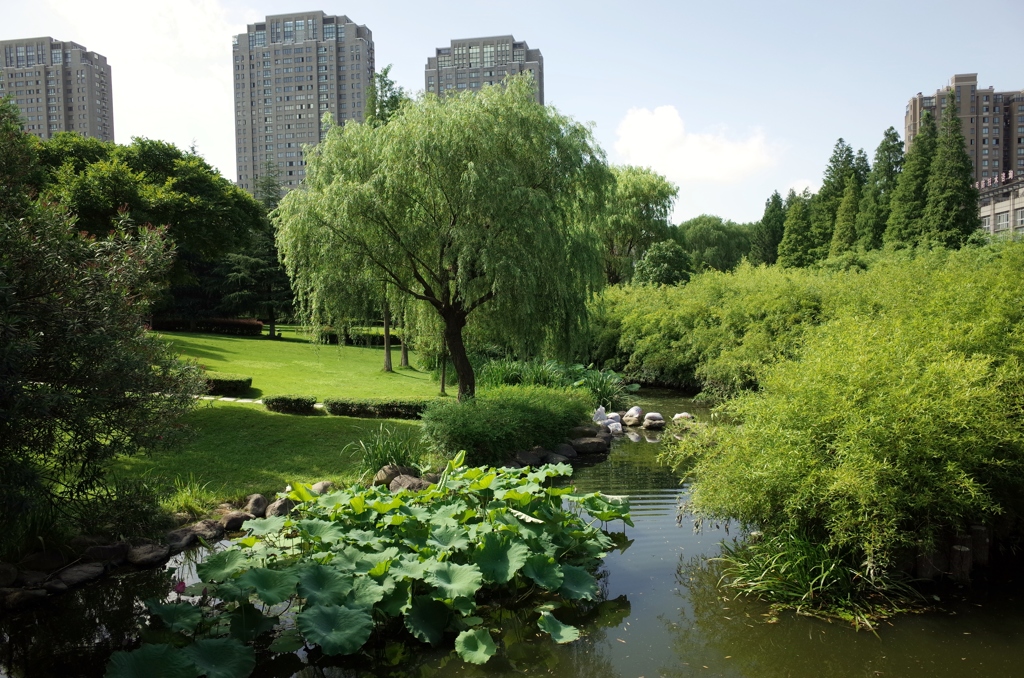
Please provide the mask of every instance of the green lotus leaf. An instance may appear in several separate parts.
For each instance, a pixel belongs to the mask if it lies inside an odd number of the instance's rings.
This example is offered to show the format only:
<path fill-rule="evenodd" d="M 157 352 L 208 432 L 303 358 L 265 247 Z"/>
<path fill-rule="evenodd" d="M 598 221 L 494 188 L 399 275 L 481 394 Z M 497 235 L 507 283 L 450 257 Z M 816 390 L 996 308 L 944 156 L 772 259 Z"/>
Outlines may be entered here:
<path fill-rule="evenodd" d="M 385 593 L 385 588 L 366 575 L 353 578 L 352 589 L 348 596 L 347 603 L 349 606 L 359 608 L 370 608 L 384 597 Z"/>
<path fill-rule="evenodd" d="M 206 678 L 245 678 L 251 674 L 256 664 L 256 658 L 253 649 L 232 638 L 209 638 L 199 640 L 183 649 L 183 654 L 187 656 L 198 669 L 200 674 L 205 674 Z"/>
<path fill-rule="evenodd" d="M 439 562 L 430 567 L 424 577 L 426 582 L 436 587 L 447 600 L 461 596 L 473 597 L 481 587 L 483 574 L 476 565 L 460 565 L 447 562 Z"/>
<path fill-rule="evenodd" d="M 413 598 L 410 608 L 404 618 L 404 624 L 413 636 L 422 641 L 435 645 L 441 641 L 448 624 L 451 610 L 442 602 L 425 596 L 418 596 Z"/>
<path fill-rule="evenodd" d="M 426 508 L 421 506 L 411 506 L 405 505 L 399 509 L 399 513 L 421 522 L 428 522 L 433 514 Z"/>
<path fill-rule="evenodd" d="M 530 550 L 525 544 L 507 538 L 495 533 L 484 534 L 480 545 L 475 550 L 473 554 L 473 560 L 481 570 L 486 580 L 501 584 L 507 583 L 525 564 L 530 554 Z"/>
<path fill-rule="evenodd" d="M 371 504 L 371 508 L 381 514 L 398 509 L 405 506 L 405 504 L 400 497 L 392 497 L 386 500 L 379 500 L 375 501 Z"/>
<path fill-rule="evenodd" d="M 345 534 L 346 539 L 361 546 L 373 545 L 380 542 L 382 538 L 374 532 L 369 530 L 348 530 Z"/>
<path fill-rule="evenodd" d="M 550 635 L 555 642 L 561 644 L 571 642 L 579 638 L 580 632 L 577 627 L 570 625 L 564 624 L 554 617 L 552 613 L 548 611 L 542 612 L 537 624 L 540 629 Z"/>
<path fill-rule="evenodd" d="M 276 516 L 272 517 L 256 519 L 245 521 L 242 526 L 242 530 L 248 530 L 252 535 L 261 536 L 278 533 L 284 528 L 287 518 L 284 516 Z"/>
<path fill-rule="evenodd" d="M 112 655 L 104 678 L 195 678 L 199 675 L 196 668 L 186 655 L 177 649 L 165 644 L 146 645 L 131 652 L 118 651 Z"/>
<path fill-rule="evenodd" d="M 343 571 L 360 571 L 367 568 L 363 568 L 364 560 L 368 554 L 353 546 L 348 545 L 334 550 L 334 557 L 331 561 L 331 566 Z"/>
<path fill-rule="evenodd" d="M 563 577 L 563 582 L 558 593 L 567 599 L 574 600 L 580 599 L 591 600 L 599 593 L 596 579 L 582 567 L 567 565 L 561 566 Z"/>
<path fill-rule="evenodd" d="M 336 568 L 332 568 L 321 565 L 314 565 L 303 569 L 299 575 L 297 589 L 300 596 L 306 599 L 307 606 L 332 604 L 341 605 L 345 603 L 348 595 L 352 590 L 354 577 L 350 575 L 343 575 Z"/>
<path fill-rule="evenodd" d="M 320 506 L 328 509 L 332 509 L 341 505 L 348 505 L 351 499 L 351 494 L 345 491 L 340 490 L 318 496 L 316 503 Z"/>
<path fill-rule="evenodd" d="M 224 581 L 245 568 L 247 564 L 247 560 L 244 554 L 237 550 L 231 549 L 213 554 L 197 565 L 196 570 L 199 577 L 205 582 L 219 582 Z"/>
<path fill-rule="evenodd" d="M 546 590 L 555 591 L 561 588 L 563 581 L 563 572 L 555 558 L 544 554 L 534 554 L 528 558 L 522 573 Z"/>
<path fill-rule="evenodd" d="M 347 534 L 344 529 L 339 523 L 315 519 L 306 519 L 298 522 L 297 527 L 311 538 L 318 539 L 327 544 L 336 543 L 343 540 Z"/>
<path fill-rule="evenodd" d="M 469 547 L 470 542 L 465 529 L 453 526 L 444 526 L 433 530 L 427 544 L 432 547 L 442 551 L 459 551 Z"/>
<path fill-rule="evenodd" d="M 326 655 L 344 655 L 351 654 L 359 650 L 369 638 L 373 629 L 373 621 L 369 610 L 327 605 L 317 605 L 303 611 L 296 616 L 296 624 L 308 643 L 319 645 Z"/>
<path fill-rule="evenodd" d="M 229 615 L 230 621 L 230 632 L 231 636 L 243 642 L 249 642 L 274 628 L 276 622 L 276 618 L 265 616 L 249 602 L 240 605 Z"/>
<path fill-rule="evenodd" d="M 312 486 L 299 483 L 291 483 L 292 490 L 287 494 L 288 498 L 300 503 L 304 502 L 315 501 L 319 496 L 312 491 Z"/>
<path fill-rule="evenodd" d="M 228 602 L 246 602 L 249 598 L 249 594 L 247 590 L 243 590 L 233 579 L 220 584 L 212 585 L 211 595 L 221 600 Z"/>
<path fill-rule="evenodd" d="M 407 580 L 402 580 L 393 583 L 392 589 L 384 595 L 380 602 L 378 608 L 390 616 L 397 617 L 407 612 L 411 603 L 411 598 L 412 582 Z"/>
<path fill-rule="evenodd" d="M 397 579 L 423 579 L 428 563 L 419 561 L 417 556 L 413 553 L 410 557 L 404 557 L 393 563 L 389 571 L 391 576 Z"/>
<path fill-rule="evenodd" d="M 162 604 L 154 599 L 150 599 L 144 602 L 151 614 L 159 618 L 167 628 L 173 632 L 193 633 L 198 625 L 202 618 L 202 612 L 200 608 L 188 603 L 182 603 Z"/>
<path fill-rule="evenodd" d="M 497 649 L 489 632 L 485 629 L 478 628 L 464 631 L 457 636 L 455 643 L 455 648 L 460 658 L 469 663 L 478 664 L 484 664 L 496 653 Z"/>
<path fill-rule="evenodd" d="M 253 568 L 239 577 L 237 583 L 240 587 L 253 589 L 260 600 L 269 605 L 273 605 L 285 601 L 294 594 L 297 580 L 297 576 L 290 571 L 274 570 L 263 568 Z"/>
<path fill-rule="evenodd" d="M 268 651 L 280 654 L 292 653 L 305 646 L 305 644 L 298 630 L 296 629 L 290 629 L 277 636 L 273 642 L 268 646 Z"/>

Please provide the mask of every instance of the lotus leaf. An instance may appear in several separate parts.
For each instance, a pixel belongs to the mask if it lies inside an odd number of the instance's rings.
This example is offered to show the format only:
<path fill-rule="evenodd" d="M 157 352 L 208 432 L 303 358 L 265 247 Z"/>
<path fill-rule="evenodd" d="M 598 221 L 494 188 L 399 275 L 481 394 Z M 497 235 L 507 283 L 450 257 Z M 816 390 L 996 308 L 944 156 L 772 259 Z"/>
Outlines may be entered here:
<path fill-rule="evenodd" d="M 297 629 L 290 629 L 280 634 L 268 647 L 269 651 L 276 653 L 292 653 L 303 647 L 305 643 Z"/>
<path fill-rule="evenodd" d="M 448 562 L 439 562 L 430 567 L 424 578 L 429 583 L 436 587 L 445 599 L 450 599 L 462 596 L 474 596 L 481 586 L 482 578 L 482 571 L 475 565 L 461 565 Z"/>
<path fill-rule="evenodd" d="M 337 569 L 319 565 L 315 565 L 303 569 L 299 575 L 297 589 L 300 596 L 306 599 L 307 605 L 326 605 L 330 604 L 339 605 L 344 604 L 353 587 L 354 576 L 350 575 L 343 575 Z"/>
<path fill-rule="evenodd" d="M 523 573 L 541 587 L 551 591 L 556 591 L 561 588 L 563 580 L 563 572 L 555 558 L 544 554 L 536 554 L 529 557 L 523 569 Z"/>
<path fill-rule="evenodd" d="M 253 649 L 232 638 L 210 638 L 199 640 L 181 650 L 192 662 L 206 678 L 244 678 L 250 675 L 255 667 L 256 663 L 255 653 Z"/>
<path fill-rule="evenodd" d="M 296 616 L 296 624 L 307 641 L 320 646 L 323 652 L 328 655 L 347 655 L 358 651 L 369 638 L 373 628 L 373 621 L 370 612 L 365 609 L 355 609 L 330 605 L 317 605 L 303 611 Z"/>
<path fill-rule="evenodd" d="M 369 608 L 382 599 L 385 594 L 385 588 L 367 576 L 359 576 L 354 579 L 351 591 L 348 598 L 347 604 L 352 607 Z"/>
<path fill-rule="evenodd" d="M 157 617 L 173 632 L 193 633 L 203 617 L 201 609 L 188 603 L 182 603 L 162 604 L 156 600 L 151 599 L 144 602 L 152 615 Z"/>
<path fill-rule="evenodd" d="M 197 565 L 196 570 L 199 577 L 205 582 L 220 582 L 226 580 L 246 567 L 247 559 L 242 552 L 230 549 L 213 554 Z M 247 525 L 254 521 L 247 521 Z"/>
<path fill-rule="evenodd" d="M 555 642 L 561 644 L 571 642 L 579 638 L 580 634 L 579 629 L 574 626 L 564 624 L 554 617 L 552 613 L 548 611 L 543 611 L 538 622 L 538 627 L 543 631 L 549 634 Z"/>
<path fill-rule="evenodd" d="M 470 543 L 466 530 L 453 526 L 445 526 L 433 529 L 427 544 L 442 551 L 457 551 L 465 549 L 469 547 Z"/>
<path fill-rule="evenodd" d="M 244 642 L 249 642 L 274 628 L 277 618 L 264 615 L 250 603 L 243 603 L 230 613 L 230 635 Z"/>
<path fill-rule="evenodd" d="M 118 651 L 113 654 L 106 673 L 106 678 L 195 678 L 199 675 L 196 668 L 186 655 L 177 649 L 165 644 L 151 644 L 130 652 Z"/>
<path fill-rule="evenodd" d="M 298 522 L 297 527 L 311 538 L 317 538 L 326 543 L 337 543 L 345 538 L 346 533 L 343 527 L 337 522 L 313 519 L 306 519 Z"/>
<path fill-rule="evenodd" d="M 563 583 L 558 593 L 569 600 L 592 600 L 598 593 L 597 581 L 585 568 L 568 565 L 561 566 L 563 577 Z"/>
<path fill-rule="evenodd" d="M 377 607 L 390 616 L 397 617 L 408 611 L 411 601 L 412 582 L 405 580 L 395 582 L 389 579 L 393 585 L 390 591 L 387 591 Z"/>
<path fill-rule="evenodd" d="M 267 518 L 262 518 L 245 521 L 242 526 L 242 530 L 247 530 L 253 535 L 258 536 L 262 536 L 279 533 L 284 528 L 287 518 L 283 516 L 274 516 Z"/>
<path fill-rule="evenodd" d="M 441 641 L 450 617 L 450 610 L 443 602 L 432 599 L 426 596 L 418 596 L 413 598 L 410 608 L 404 619 L 405 626 L 413 636 L 422 641 L 435 645 Z"/>
<path fill-rule="evenodd" d="M 489 632 L 485 629 L 478 628 L 464 631 L 456 638 L 455 644 L 456 650 L 460 658 L 467 662 L 475 664 L 484 664 L 496 653 L 497 649 Z"/>
<path fill-rule="evenodd" d="M 473 555 L 473 559 L 482 572 L 486 580 L 500 584 L 507 583 L 525 564 L 530 554 L 530 549 L 523 543 L 492 533 L 484 535 L 480 545 L 476 549 Z"/>
<path fill-rule="evenodd" d="M 273 570 L 265 568 L 252 568 L 239 577 L 237 583 L 240 587 L 253 589 L 260 600 L 269 605 L 273 605 L 285 601 L 294 594 L 297 581 L 296 573 L 284 570 Z"/>

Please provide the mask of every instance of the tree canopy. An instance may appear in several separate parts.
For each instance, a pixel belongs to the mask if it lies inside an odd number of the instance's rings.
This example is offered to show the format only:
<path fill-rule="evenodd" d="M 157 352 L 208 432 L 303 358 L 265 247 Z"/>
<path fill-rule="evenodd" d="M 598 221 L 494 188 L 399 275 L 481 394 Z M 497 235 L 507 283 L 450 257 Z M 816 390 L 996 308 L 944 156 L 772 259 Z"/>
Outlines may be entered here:
<path fill-rule="evenodd" d="M 678 188 L 664 177 L 650 169 L 632 166 L 613 167 L 612 172 L 615 178 L 615 187 L 609 194 L 604 217 L 600 222 L 605 254 L 605 273 L 608 283 L 626 282 L 632 278 L 634 267 L 652 244 L 670 238 L 670 226 L 669 219 L 675 199 L 678 194 Z"/>
<path fill-rule="evenodd" d="M 927 199 L 927 184 L 936 148 L 937 129 L 930 113 L 926 112 L 922 117 L 918 133 L 911 141 L 904 164 L 892 196 L 890 215 L 883 239 L 886 245 L 897 248 L 917 245 L 924 231 L 924 212 Z"/>
<path fill-rule="evenodd" d="M 753 224 L 738 224 L 714 215 L 704 214 L 679 224 L 674 235 L 689 255 L 693 272 L 711 269 L 722 271 L 728 271 L 734 268 L 750 250 L 750 239 L 753 228 Z"/>
<path fill-rule="evenodd" d="M 403 107 L 383 126 L 352 124 L 332 128 L 324 141 L 309 155 L 306 188 L 287 194 L 277 212 L 278 243 L 295 284 L 299 305 L 308 319 L 321 322 L 349 302 L 338 282 L 352 270 L 373 270 L 401 292 L 431 306 L 444 324 L 444 336 L 458 377 L 460 398 L 475 394 L 475 376 L 464 346 L 463 331 L 470 316 L 479 316 L 525 347 L 545 342 L 564 353 L 573 348 L 586 319 L 586 298 L 601 282 L 601 260 L 593 224 L 601 215 L 611 174 L 588 128 L 534 101 L 533 81 L 515 77 L 504 87 L 485 87 L 481 92 L 442 99 L 427 94 Z"/>
<path fill-rule="evenodd" d="M 926 199 L 924 211 L 925 238 L 928 242 L 951 248 L 958 248 L 981 226 L 978 211 L 978 191 L 973 184 L 973 166 L 965 148 L 965 142 L 961 127 L 958 104 L 951 90 L 947 93 L 947 99 L 938 135 L 935 154 L 926 186 Z"/>

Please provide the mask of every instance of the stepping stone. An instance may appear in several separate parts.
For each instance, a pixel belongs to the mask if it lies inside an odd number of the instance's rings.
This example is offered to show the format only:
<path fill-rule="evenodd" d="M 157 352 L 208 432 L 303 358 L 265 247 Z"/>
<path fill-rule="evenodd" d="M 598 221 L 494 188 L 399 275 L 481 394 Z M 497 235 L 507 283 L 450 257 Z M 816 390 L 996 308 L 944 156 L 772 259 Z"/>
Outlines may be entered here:
<path fill-rule="evenodd" d="M 324 404 L 322 403 L 315 403 L 314 406 L 315 409 L 322 409 L 324 408 Z"/>
<path fill-rule="evenodd" d="M 254 399 L 253 404 L 263 404 L 263 401 L 261 400 L 255 400 Z"/>
<path fill-rule="evenodd" d="M 237 402 L 240 403 L 251 403 L 254 401 L 251 399 L 238 399 Z"/>
<path fill-rule="evenodd" d="M 207 396 L 199 396 L 200 399 L 207 400 L 214 400 L 218 399 L 214 396 L 205 395 Z"/>
<path fill-rule="evenodd" d="M 233 402 L 237 400 L 236 398 L 232 397 L 223 397 L 219 399 L 223 402 Z"/>

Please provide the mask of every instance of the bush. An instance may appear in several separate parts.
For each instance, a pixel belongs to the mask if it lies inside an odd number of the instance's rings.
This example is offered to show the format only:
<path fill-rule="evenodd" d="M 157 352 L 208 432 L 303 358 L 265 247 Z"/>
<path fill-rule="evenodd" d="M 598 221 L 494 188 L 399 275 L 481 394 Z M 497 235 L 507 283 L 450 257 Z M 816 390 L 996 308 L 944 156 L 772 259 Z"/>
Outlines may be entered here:
<path fill-rule="evenodd" d="M 229 396 L 240 396 L 246 394 L 251 387 L 253 377 L 249 376 L 228 373 L 206 372 L 206 379 L 209 386 L 209 393 L 212 395 Z"/>
<path fill-rule="evenodd" d="M 434 399 L 430 398 L 397 400 L 381 399 L 347 399 L 329 398 L 324 401 L 324 409 L 332 415 L 366 418 L 418 419 L 426 408 Z"/>
<path fill-rule="evenodd" d="M 273 395 L 262 397 L 263 403 L 267 410 L 280 413 L 297 414 L 314 414 L 315 410 L 314 406 L 317 401 L 316 396 L 288 395 Z"/>
<path fill-rule="evenodd" d="M 263 329 L 263 323 L 255 319 L 230 319 L 214 318 L 192 319 L 154 318 L 152 322 L 151 329 L 155 331 L 202 332 L 242 336 L 261 336 Z"/>
<path fill-rule="evenodd" d="M 566 365 L 553 360 L 515 361 L 507 358 L 488 361 L 479 371 L 478 383 L 484 387 L 520 385 L 559 388 L 580 388 L 590 393 L 595 406 L 599 405 L 611 410 L 628 408 L 630 399 L 629 395 L 638 389 L 638 385 L 627 385 L 620 375 L 611 370 L 597 370 L 579 365 Z"/>
<path fill-rule="evenodd" d="M 390 464 L 411 467 L 418 467 L 421 457 L 417 438 L 410 434 L 400 434 L 393 429 L 381 424 L 378 430 L 372 433 L 369 441 L 360 440 L 356 443 L 349 443 L 342 451 L 358 457 L 358 462 L 364 473 L 371 476 L 383 467 Z"/>
<path fill-rule="evenodd" d="M 462 450 L 467 452 L 467 463 L 474 465 L 503 463 L 516 451 L 538 445 L 552 446 L 563 441 L 571 428 L 586 421 L 593 407 L 593 402 L 587 393 L 578 389 L 535 386 L 503 386 L 480 392 L 475 398 L 464 401 L 436 401 L 431 403 L 423 414 L 425 440 L 443 455 L 452 456 Z"/>

